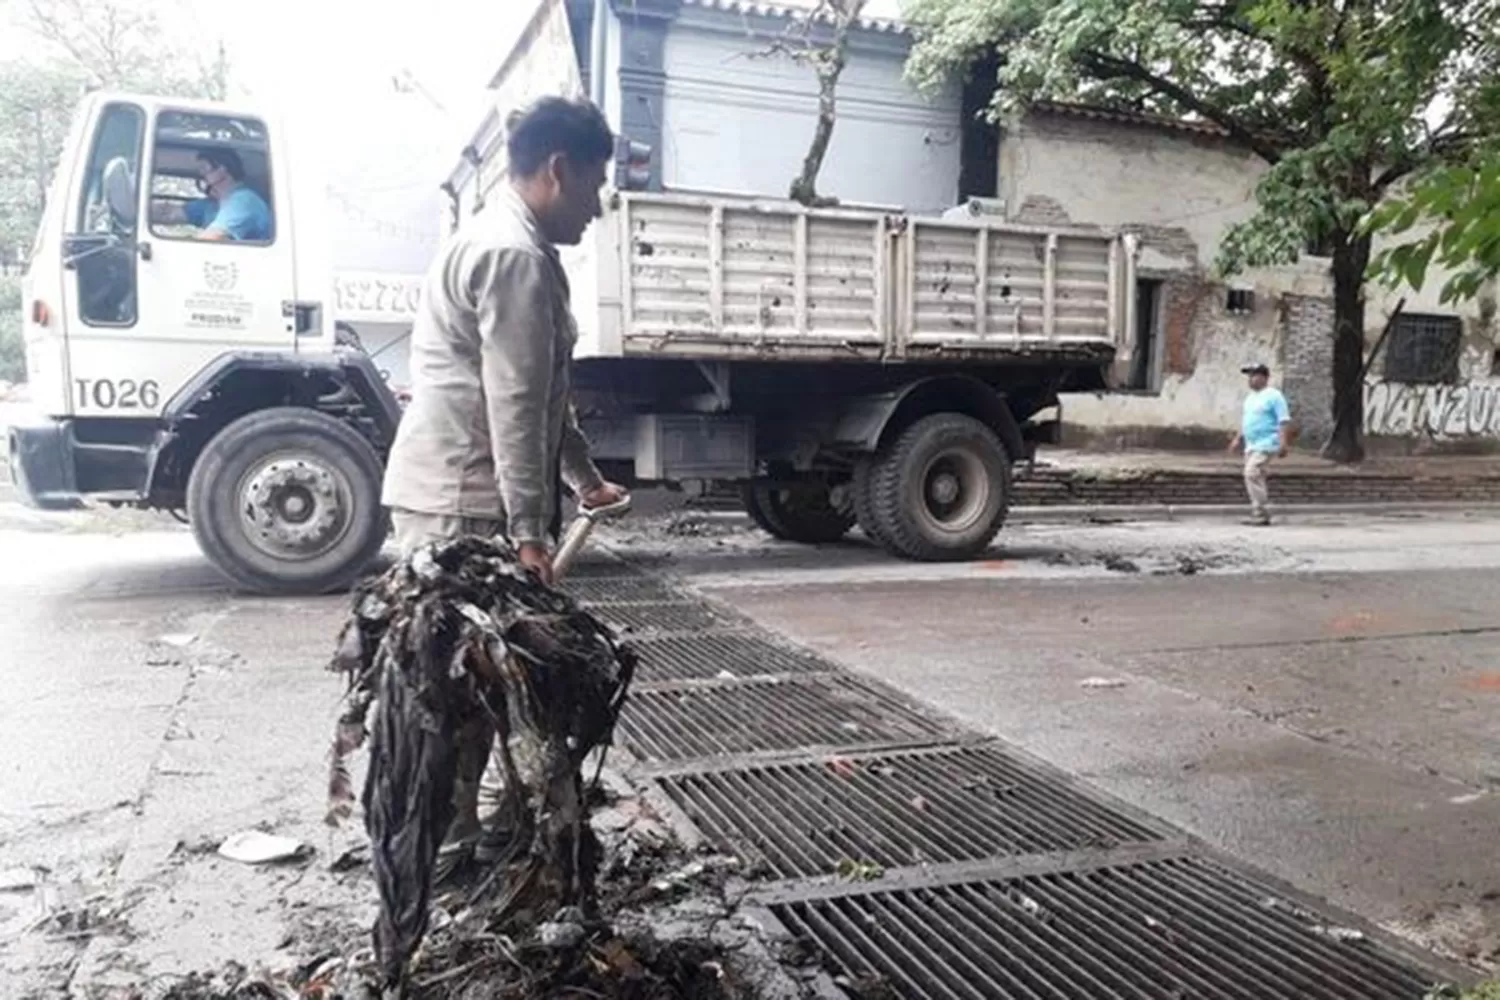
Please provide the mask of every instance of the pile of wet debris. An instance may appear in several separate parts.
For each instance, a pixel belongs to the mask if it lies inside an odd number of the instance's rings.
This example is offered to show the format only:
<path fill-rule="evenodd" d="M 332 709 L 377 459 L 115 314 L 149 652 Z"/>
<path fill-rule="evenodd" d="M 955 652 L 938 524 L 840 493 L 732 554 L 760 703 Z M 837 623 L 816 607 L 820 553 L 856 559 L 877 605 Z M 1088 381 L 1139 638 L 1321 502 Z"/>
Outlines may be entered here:
<path fill-rule="evenodd" d="M 637 1000 L 748 1000 L 753 997 L 796 997 L 801 990 L 788 990 L 775 954 L 765 946 L 757 928 L 737 917 L 724 889 L 736 866 L 730 858 L 687 853 L 634 799 L 623 799 L 598 809 L 607 858 L 598 880 L 601 911 L 610 916 L 590 919 L 578 907 L 564 907 L 548 915 L 501 911 L 493 898 L 471 905 L 466 896 L 473 886 L 456 886 L 433 900 L 429 932 L 411 957 L 401 991 L 382 987 L 380 965 L 364 934 L 351 934 L 348 947 L 306 957 L 295 969 L 273 975 L 234 966 L 180 980 L 151 999 L 172 1000 L 373 1000 L 395 995 L 415 1000 L 532 1000 L 567 997 Z"/>
<path fill-rule="evenodd" d="M 358 590 L 331 666 L 347 678 L 348 689 L 336 728 L 329 788 L 329 822 L 337 825 L 356 811 L 350 756 L 366 748 L 367 769 L 359 801 L 369 839 L 368 865 L 379 893 L 379 914 L 371 934 L 352 933 L 346 946 L 307 959 L 298 969 L 273 977 L 234 967 L 180 980 L 159 996 L 166 1000 L 477 1000 L 573 996 L 659 1000 L 714 1000 L 801 992 L 765 988 L 768 980 L 786 981 L 753 927 L 737 918 L 724 890 L 734 868 L 733 859 L 691 856 L 623 784 L 608 792 L 601 780 L 603 760 L 633 675 L 636 654 L 587 611 L 522 568 L 505 541 L 469 538 L 426 546 Z M 464 867 L 451 881 L 434 878 L 438 849 L 452 817 L 459 733 L 481 717 L 497 732 L 493 753 L 502 777 L 506 842 L 496 858 Z"/>
<path fill-rule="evenodd" d="M 433 927 L 411 961 L 402 996 L 415 1000 L 537 1000 L 559 997 L 622 998 L 626 1000 L 748 1000 L 753 997 L 799 996 L 802 992 L 788 989 L 771 951 L 757 952 L 757 929 L 738 921 L 718 886 L 726 875 L 720 859 L 700 859 L 681 864 L 669 875 L 643 880 L 638 870 L 601 880 L 601 888 L 613 893 L 654 897 L 651 902 L 611 912 L 609 921 L 587 921 L 578 910 L 563 909 L 540 923 L 516 916 L 498 917 L 490 906 L 466 907 L 458 900 L 438 899 L 433 908 Z M 232 965 L 210 974 L 193 974 L 150 996 L 164 1000 L 373 1000 L 394 994 L 380 989 L 378 965 L 370 948 L 353 948 L 311 957 L 289 972 L 272 975 Z"/>

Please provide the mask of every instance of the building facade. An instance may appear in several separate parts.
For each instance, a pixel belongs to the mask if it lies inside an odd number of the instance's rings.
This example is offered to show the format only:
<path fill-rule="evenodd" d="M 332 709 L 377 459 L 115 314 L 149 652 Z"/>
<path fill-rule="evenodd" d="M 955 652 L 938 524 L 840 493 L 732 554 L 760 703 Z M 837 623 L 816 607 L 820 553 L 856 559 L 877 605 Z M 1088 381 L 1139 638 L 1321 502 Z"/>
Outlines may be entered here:
<path fill-rule="evenodd" d="M 1291 267 L 1255 270 L 1226 280 L 1214 276 L 1214 262 L 1230 226 L 1255 214 L 1254 191 L 1266 165 L 1211 126 L 1076 106 L 1052 105 L 1037 108 L 999 138 L 998 185 L 1007 216 L 1019 221 L 1095 225 L 1137 232 L 1141 239 L 1137 294 L 1139 342 L 1131 366 L 1114 392 L 1065 399 L 1066 434 L 1073 443 L 1113 446 L 1209 446 L 1221 444 L 1235 428 L 1245 384 L 1239 368 L 1252 360 L 1268 363 L 1291 401 L 1304 447 L 1325 442 L 1333 426 L 1333 310 L 1330 260 L 1310 254 Z M 1390 450 L 1490 448 L 1500 446 L 1500 354 L 1493 287 L 1472 302 L 1445 306 L 1438 301 L 1445 275 L 1438 271 L 1420 292 L 1366 286 L 1366 351 L 1373 357 L 1364 391 L 1365 429 L 1375 447 Z M 1384 340 L 1380 338 L 1397 303 L 1406 303 Z"/>
<path fill-rule="evenodd" d="M 795 54 L 828 39 L 828 25 L 805 21 L 806 3 L 766 3 L 737 0 L 540 0 L 526 31 L 490 81 L 495 102 L 444 185 L 454 200 L 448 224 L 478 209 L 504 173 L 504 116 L 545 93 L 588 95 L 603 108 L 616 131 L 652 148 L 652 186 L 680 191 L 765 197 L 785 197 L 809 147 L 818 113 L 815 71 Z M 849 36 L 849 60 L 839 85 L 837 126 L 820 175 L 819 190 L 847 204 L 939 213 L 959 198 L 961 119 L 958 90 L 930 97 L 918 93 L 903 77 L 912 37 L 897 20 L 894 0 L 875 0 Z"/>
<path fill-rule="evenodd" d="M 850 36 L 848 64 L 839 86 L 837 123 L 818 189 L 846 204 L 936 214 L 977 196 L 1011 221 L 1089 226 L 1133 232 L 1140 237 L 1135 310 L 1138 342 L 1128 363 L 1117 366 L 1115 391 L 1066 397 L 1062 412 L 1068 440 L 1081 446 L 1218 447 L 1232 434 L 1244 390 L 1243 364 L 1265 361 L 1291 399 L 1303 446 L 1317 447 L 1332 432 L 1333 307 L 1329 259 L 1309 255 L 1296 265 L 1220 279 L 1213 266 L 1229 228 L 1255 214 L 1255 189 L 1266 165 L 1211 125 L 1069 105 L 1044 105 L 1010 128 L 983 120 L 992 68 L 979 67 L 967 85 L 921 95 L 903 77 L 913 37 L 899 21 L 896 0 L 874 0 Z M 812 137 L 817 115 L 817 86 L 813 70 L 788 52 L 828 40 L 828 27 L 804 17 L 812 0 L 539 0 L 528 27 L 489 83 L 494 101 L 445 182 L 447 229 L 482 207 L 504 175 L 504 117 L 547 93 L 587 95 L 604 109 L 616 131 L 654 150 L 650 185 L 655 189 L 784 198 Z M 1446 308 L 1437 302 L 1444 275 L 1434 274 L 1421 293 L 1367 288 L 1367 350 L 1379 346 L 1365 389 L 1365 429 L 1377 447 L 1396 450 L 1500 447 L 1500 359 L 1493 288 L 1471 304 Z M 1379 337 L 1399 297 L 1406 303 L 1386 339 Z"/>

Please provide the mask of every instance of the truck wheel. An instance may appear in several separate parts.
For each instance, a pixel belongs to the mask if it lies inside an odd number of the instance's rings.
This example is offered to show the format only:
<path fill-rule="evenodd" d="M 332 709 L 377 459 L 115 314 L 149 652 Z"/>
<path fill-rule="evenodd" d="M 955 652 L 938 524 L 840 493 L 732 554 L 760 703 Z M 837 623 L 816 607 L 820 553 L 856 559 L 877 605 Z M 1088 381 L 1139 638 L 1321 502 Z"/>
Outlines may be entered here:
<path fill-rule="evenodd" d="M 378 554 L 386 534 L 386 519 L 380 505 L 382 462 L 368 441 L 347 425 L 321 412 L 290 406 L 252 413 L 229 424 L 209 441 L 195 463 L 189 479 L 187 501 L 189 519 L 200 548 L 234 583 L 260 594 L 316 594 L 346 588 Z"/>
<path fill-rule="evenodd" d="M 899 556 L 920 561 L 942 561 L 972 558 L 986 549 L 1002 525 L 1007 510 L 1010 488 L 1010 461 L 1005 448 L 993 431 L 979 421 L 961 414 L 943 413 L 924 417 L 902 432 L 888 452 L 874 460 L 869 486 L 871 516 L 886 548 Z"/>
<path fill-rule="evenodd" d="M 756 482 L 746 482 L 741 489 L 742 504 L 747 514 L 759 529 L 776 539 L 787 540 L 786 530 L 773 519 L 771 514 L 762 502 L 761 491 Z"/>
<path fill-rule="evenodd" d="M 852 494 L 857 523 L 869 540 L 880 546 L 889 550 L 891 545 L 876 517 L 873 496 L 876 465 L 874 459 L 866 458 L 858 461 L 855 467 L 852 484 Z"/>
<path fill-rule="evenodd" d="M 745 504 L 755 522 L 775 537 L 803 544 L 824 544 L 838 541 L 845 536 L 856 520 L 848 503 L 840 504 L 835 503 L 832 487 L 823 483 L 789 483 L 761 482 L 749 484 L 748 489 L 753 499 Z M 756 517 L 756 508 L 762 517 Z"/>

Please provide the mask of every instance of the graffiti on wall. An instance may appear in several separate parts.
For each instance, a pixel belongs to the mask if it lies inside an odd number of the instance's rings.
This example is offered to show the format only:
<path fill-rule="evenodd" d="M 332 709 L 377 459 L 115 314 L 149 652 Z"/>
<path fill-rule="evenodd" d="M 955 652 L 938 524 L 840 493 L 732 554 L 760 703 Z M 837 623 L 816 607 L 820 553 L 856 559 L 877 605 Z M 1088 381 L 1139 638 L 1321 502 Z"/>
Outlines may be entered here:
<path fill-rule="evenodd" d="M 1500 384 L 1425 385 L 1378 381 L 1366 384 L 1364 391 L 1365 432 L 1370 435 L 1385 436 L 1452 437 L 1500 436 Z"/>

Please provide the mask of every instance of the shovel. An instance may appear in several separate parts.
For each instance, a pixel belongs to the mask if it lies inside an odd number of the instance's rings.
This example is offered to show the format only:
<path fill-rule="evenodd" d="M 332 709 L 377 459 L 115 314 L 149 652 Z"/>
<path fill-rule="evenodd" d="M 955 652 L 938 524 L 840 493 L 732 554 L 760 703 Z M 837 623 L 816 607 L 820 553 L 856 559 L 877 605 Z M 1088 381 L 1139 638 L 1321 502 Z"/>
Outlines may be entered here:
<path fill-rule="evenodd" d="M 615 503 L 589 508 L 580 506 L 574 518 L 564 533 L 553 560 L 553 582 L 561 580 L 577 557 L 594 528 L 601 521 L 615 518 L 627 513 L 631 505 L 631 496 L 627 494 Z"/>

